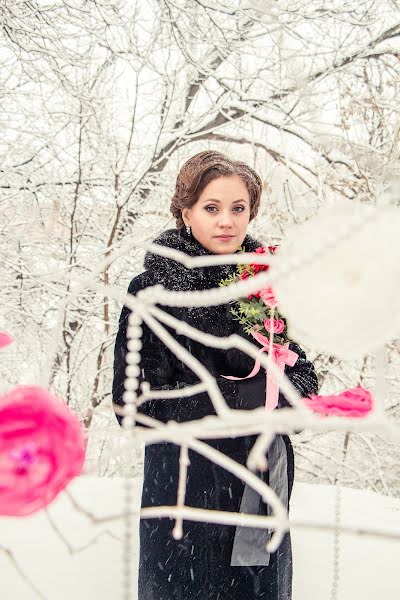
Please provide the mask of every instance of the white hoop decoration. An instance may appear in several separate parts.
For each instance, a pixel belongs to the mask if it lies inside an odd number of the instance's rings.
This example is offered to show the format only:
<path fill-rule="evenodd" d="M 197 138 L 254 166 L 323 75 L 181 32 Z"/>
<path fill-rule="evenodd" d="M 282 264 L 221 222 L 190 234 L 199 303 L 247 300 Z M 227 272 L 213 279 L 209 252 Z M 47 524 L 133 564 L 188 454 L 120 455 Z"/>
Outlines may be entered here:
<path fill-rule="evenodd" d="M 292 230 L 280 247 L 270 271 L 273 278 L 273 287 L 278 299 L 280 309 L 287 319 L 289 335 L 297 341 L 316 350 L 330 353 L 346 359 L 355 358 L 375 349 L 396 336 L 400 328 L 400 210 L 393 206 L 375 207 L 352 201 L 340 201 L 334 206 L 325 207 L 314 217 Z"/>

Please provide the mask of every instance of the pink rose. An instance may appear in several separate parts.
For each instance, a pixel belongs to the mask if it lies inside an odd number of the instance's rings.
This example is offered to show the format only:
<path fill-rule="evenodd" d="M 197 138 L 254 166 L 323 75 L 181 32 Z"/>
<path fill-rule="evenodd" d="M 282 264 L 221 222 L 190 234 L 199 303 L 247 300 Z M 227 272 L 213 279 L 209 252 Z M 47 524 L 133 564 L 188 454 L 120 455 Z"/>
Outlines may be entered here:
<path fill-rule="evenodd" d="M 271 308 L 277 306 L 277 300 L 271 287 L 268 287 L 261 290 L 260 290 L 259 294 L 264 303 Z"/>
<path fill-rule="evenodd" d="M 73 478 L 81 473 L 85 457 L 85 436 L 79 419 L 64 403 L 53 396 L 46 389 L 36 386 L 18 386 L 0 397 L 0 515 L 15 516 L 22 516 L 30 514 L 48 505 Z"/>
<path fill-rule="evenodd" d="M 373 400 L 371 393 L 366 390 L 362 387 L 358 386 L 335 395 L 328 395 L 324 396 L 312 395 L 304 398 L 305 404 L 315 412 L 326 415 L 332 415 L 350 417 L 364 417 L 372 410 Z"/>
<path fill-rule="evenodd" d="M 280 319 L 274 319 L 273 322 L 273 329 L 275 334 L 279 334 L 283 332 L 285 328 L 284 320 Z M 268 333 L 272 331 L 272 325 L 270 317 L 269 319 L 264 319 L 264 327 Z"/>

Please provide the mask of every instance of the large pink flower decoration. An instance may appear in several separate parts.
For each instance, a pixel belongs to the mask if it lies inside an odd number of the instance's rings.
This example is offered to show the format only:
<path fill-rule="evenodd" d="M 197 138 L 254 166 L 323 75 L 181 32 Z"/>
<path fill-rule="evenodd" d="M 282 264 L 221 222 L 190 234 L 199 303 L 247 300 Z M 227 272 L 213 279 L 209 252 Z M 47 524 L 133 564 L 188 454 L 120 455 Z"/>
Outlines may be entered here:
<path fill-rule="evenodd" d="M 361 386 L 358 386 L 335 395 L 328 395 L 324 396 L 312 395 L 303 399 L 307 406 L 315 412 L 326 415 L 332 415 L 348 417 L 364 417 L 372 410 L 373 404 L 373 399 L 371 393 L 366 390 Z"/>
<path fill-rule="evenodd" d="M 0 515 L 15 516 L 22 516 L 30 514 L 46 506 L 66 487 L 70 480 L 81 473 L 85 457 L 85 437 L 80 421 L 61 400 L 56 399 L 46 389 L 36 386 L 18 386 L 0 397 Z"/>
<path fill-rule="evenodd" d="M 13 339 L 7 332 L 1 331 L 0 332 L 0 349 L 5 347 L 12 343 Z"/>

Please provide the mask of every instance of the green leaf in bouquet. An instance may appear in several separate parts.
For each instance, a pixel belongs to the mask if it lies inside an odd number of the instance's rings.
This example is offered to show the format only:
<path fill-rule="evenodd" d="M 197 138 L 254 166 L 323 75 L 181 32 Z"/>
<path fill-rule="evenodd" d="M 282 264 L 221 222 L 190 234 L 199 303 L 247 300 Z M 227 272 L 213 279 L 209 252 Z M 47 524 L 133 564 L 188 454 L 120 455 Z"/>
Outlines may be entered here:
<path fill-rule="evenodd" d="M 220 286 L 227 286 L 232 284 L 236 282 L 237 280 L 237 276 L 234 274 L 232 274 L 232 275 L 224 279 L 220 280 L 219 285 Z"/>

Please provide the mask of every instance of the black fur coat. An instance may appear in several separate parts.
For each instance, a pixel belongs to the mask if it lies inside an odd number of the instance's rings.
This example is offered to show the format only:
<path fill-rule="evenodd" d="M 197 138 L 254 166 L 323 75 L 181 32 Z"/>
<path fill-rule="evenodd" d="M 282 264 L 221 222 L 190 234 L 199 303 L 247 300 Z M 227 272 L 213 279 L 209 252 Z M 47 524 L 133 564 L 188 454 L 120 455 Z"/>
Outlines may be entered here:
<path fill-rule="evenodd" d="M 184 521 L 184 536 L 182 540 L 174 540 L 171 535 L 173 523 L 166 519 L 141 520 L 140 529 L 141 544 L 139 575 L 139 600 L 199 599 L 216 600 L 234 599 L 243 600 L 291 600 L 291 558 L 290 535 L 286 535 L 278 551 L 274 554 L 269 567 L 230 567 L 234 528 Z M 247 376 L 255 360 L 237 349 L 222 350 L 207 347 L 167 328 L 170 333 L 214 375 L 226 402 L 231 408 L 250 409 L 260 406 L 265 402 L 265 372 L 261 368 L 258 375 L 245 381 L 226 380 L 221 375 Z M 189 450 L 189 465 L 185 502 L 187 506 L 238 512 L 243 491 L 243 483 L 221 468 L 208 462 L 205 458 Z M 235 270 L 235 265 L 216 266 L 188 269 L 176 261 L 147 252 L 144 263 L 145 271 L 131 281 L 128 290 L 131 295 L 146 287 L 159 283 L 169 290 L 183 291 L 211 289 Z M 143 324 L 140 382 L 144 378 L 154 390 L 181 388 L 199 381 L 197 376 L 165 346 L 147 326 Z M 142 506 L 176 504 L 178 473 L 179 447 L 169 442 L 146 446 Z M 260 348 L 253 338 L 245 333 L 237 320 L 233 319 L 227 305 L 209 307 L 160 307 L 200 330 L 220 336 L 238 333 Z M 215 413 L 207 393 L 202 393 L 191 397 L 166 400 L 150 400 L 139 407 L 138 411 L 164 422 L 171 420 L 179 422 L 197 419 Z M 130 310 L 123 306 L 115 345 L 113 400 L 117 405 L 123 405 L 127 321 Z M 297 343 L 289 346 L 300 356 L 293 367 L 286 367 L 285 372 L 302 396 L 317 392 L 318 384 L 313 367 Z M 171 229 L 162 233 L 154 242 L 196 256 L 212 254 L 184 230 Z M 256 436 L 247 436 L 240 438 L 226 438 L 207 442 L 244 465 Z M 288 436 L 283 436 L 287 451 L 289 497 L 294 479 L 294 461 L 292 448 Z M 262 244 L 247 234 L 243 243 L 246 252 L 253 251 Z M 278 407 L 287 406 L 287 400 L 280 394 Z M 267 481 L 268 473 L 258 473 Z"/>

